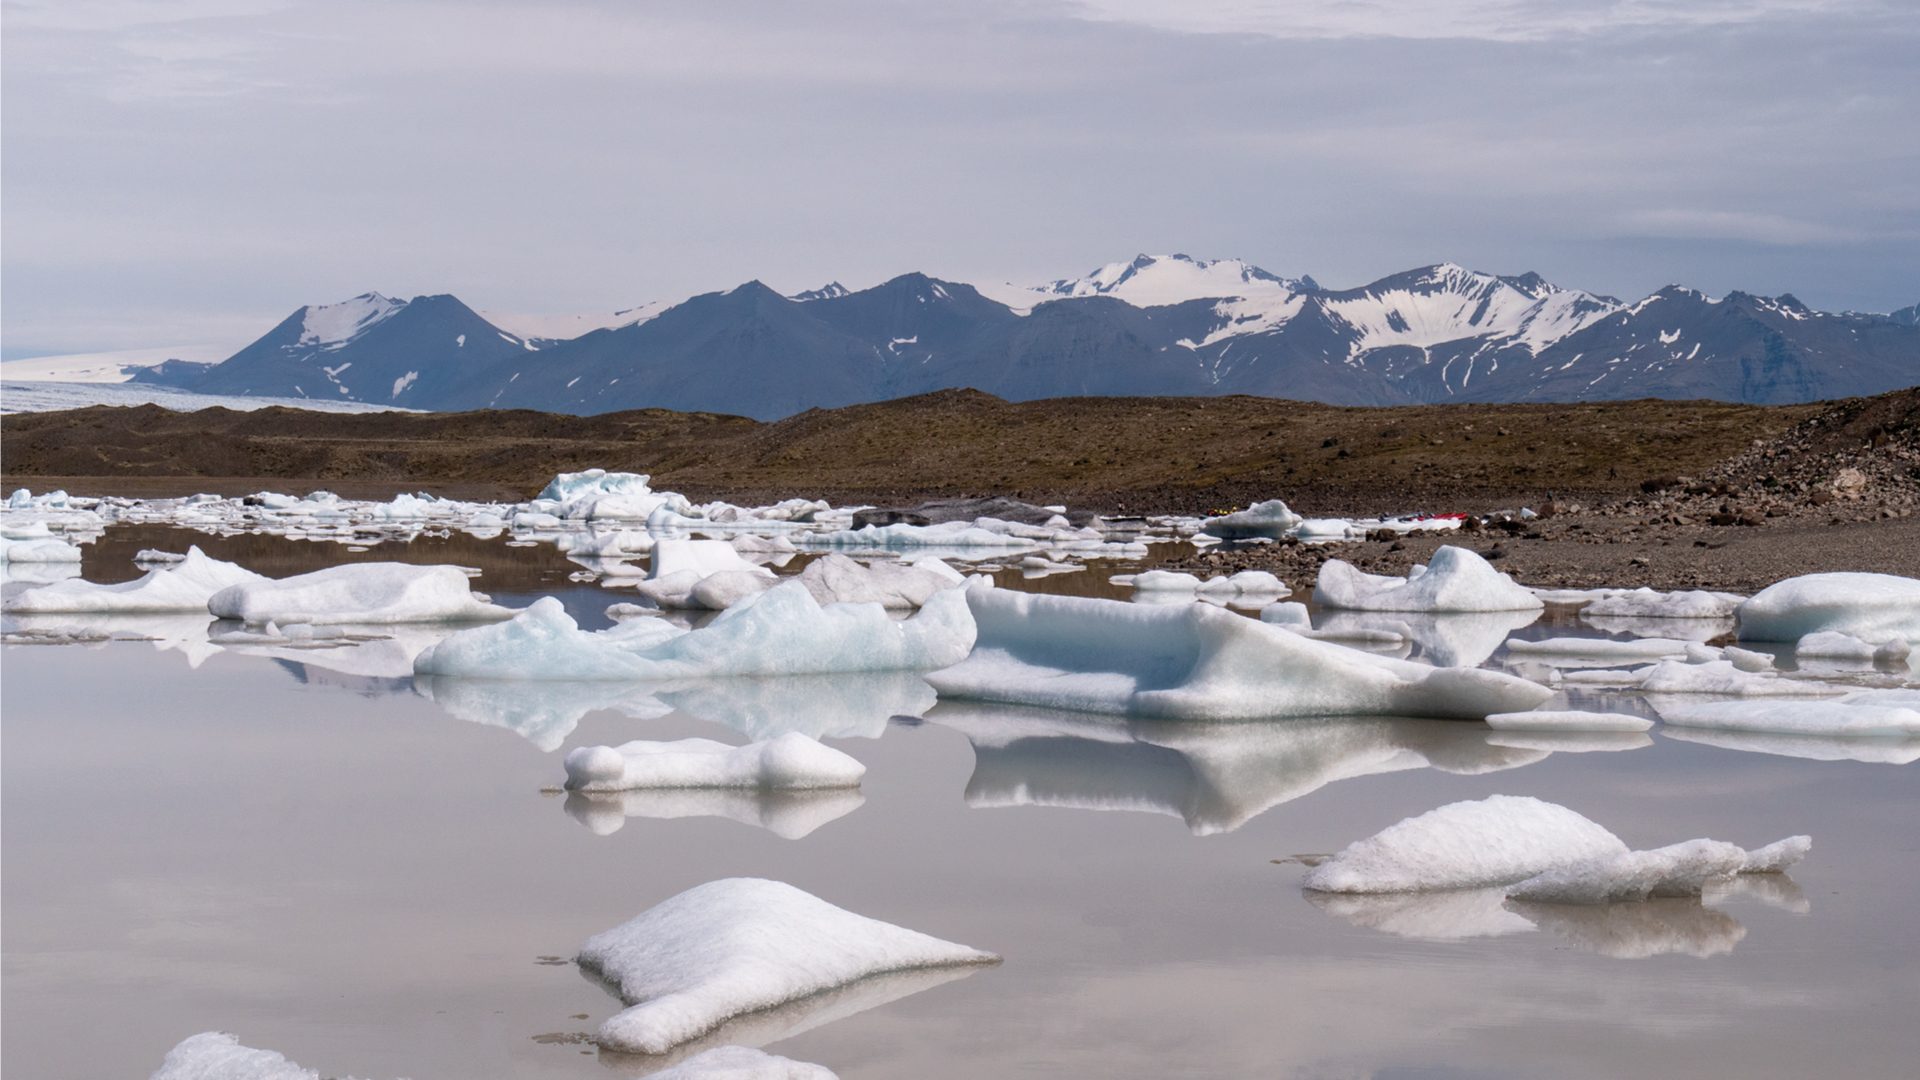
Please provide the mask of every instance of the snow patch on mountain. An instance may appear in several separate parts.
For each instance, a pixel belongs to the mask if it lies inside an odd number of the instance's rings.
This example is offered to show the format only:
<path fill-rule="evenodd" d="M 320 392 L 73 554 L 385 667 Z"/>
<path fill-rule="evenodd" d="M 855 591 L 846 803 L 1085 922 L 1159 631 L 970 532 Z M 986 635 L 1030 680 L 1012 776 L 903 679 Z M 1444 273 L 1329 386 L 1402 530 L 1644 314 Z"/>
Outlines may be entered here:
<path fill-rule="evenodd" d="M 318 347 L 327 351 L 337 350 L 368 330 L 396 314 L 407 306 L 407 301 L 388 298 L 376 292 L 369 292 L 342 302 L 324 305 L 310 305 L 303 309 L 302 332 L 297 342 L 297 347 Z"/>
<path fill-rule="evenodd" d="M 655 301 L 609 313 L 577 314 L 531 314 L 483 310 L 476 312 L 489 323 L 530 344 L 537 342 L 569 340 L 597 330 L 614 329 L 636 325 L 649 321 L 679 301 Z"/>

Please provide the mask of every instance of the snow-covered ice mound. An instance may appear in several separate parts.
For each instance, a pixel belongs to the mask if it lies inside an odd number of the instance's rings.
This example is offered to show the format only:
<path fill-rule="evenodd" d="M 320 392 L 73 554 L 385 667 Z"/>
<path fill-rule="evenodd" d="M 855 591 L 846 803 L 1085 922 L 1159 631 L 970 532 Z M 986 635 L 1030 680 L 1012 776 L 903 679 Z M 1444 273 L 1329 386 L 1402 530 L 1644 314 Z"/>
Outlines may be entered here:
<path fill-rule="evenodd" d="M 942 696 L 1176 720 L 1240 720 L 1289 716 L 1390 715 L 1480 719 L 1490 713 L 1533 708 L 1552 695 L 1546 687 L 1496 672 L 1434 667 L 1370 655 L 1205 605 L 1145 606 L 1116 601 L 1020 593 L 973 586 L 963 592 L 978 629 L 977 645 L 964 662 L 927 677 Z"/>
<path fill-rule="evenodd" d="M 160 565 L 137 580 L 115 584 L 97 584 L 74 579 L 30 590 L 10 599 L 5 607 L 11 612 L 34 613 L 115 612 L 139 613 L 184 611 L 205 613 L 211 596 L 228 586 L 268 581 L 263 577 L 236 565 L 207 557 L 196 545 L 179 561 Z"/>
<path fill-rule="evenodd" d="M 633 741 L 617 746 L 581 746 L 569 752 L 565 759 L 566 789 L 593 792 L 681 788 L 746 788 L 770 790 L 801 790 L 858 786 L 866 770 L 860 762 L 803 734 L 791 733 L 737 747 L 698 737 L 668 742 Z"/>
<path fill-rule="evenodd" d="M 1886 574 L 1843 572 L 1811 574 L 1787 579 L 1764 589 L 1739 606 L 1735 613 L 1740 640 L 1793 642 L 1820 631 L 1835 631 L 1877 644 L 1896 638 L 1912 643 L 1920 643 L 1920 579 Z"/>
<path fill-rule="evenodd" d="M 264 579 L 227 586 L 210 596 L 206 606 L 213 616 L 252 623 L 367 624 L 491 621 L 509 618 L 514 613 L 472 593 L 466 573 L 456 566 L 428 566 L 399 563 L 349 563 L 283 579 Z"/>
<path fill-rule="evenodd" d="M 775 580 L 771 571 L 744 558 L 728 540 L 661 539 L 653 546 L 648 577 L 634 587 L 644 597 L 664 608 L 722 610 L 771 587 Z"/>
<path fill-rule="evenodd" d="M 633 818 L 668 820 L 698 817 L 719 817 L 762 829 L 785 839 L 798 839 L 862 806 L 865 800 L 857 788 L 770 791 L 738 788 L 676 788 L 603 792 L 570 791 L 563 804 L 566 813 L 597 835 L 611 835 Z"/>
<path fill-rule="evenodd" d="M 674 896 L 620 926 L 589 938 L 578 956 L 580 964 L 611 982 L 630 1007 L 603 1022 L 596 1037 L 604 1048 L 657 1055 L 715 1028 L 731 1017 L 773 1007 L 878 974 L 911 969 L 997 963 L 994 955 L 849 912 L 787 884 L 763 879 L 733 878 L 706 883 Z"/>
<path fill-rule="evenodd" d="M 1705 884 L 1743 873 L 1778 873 L 1797 862 L 1811 847 L 1811 838 L 1797 835 L 1750 852 L 1731 844 L 1701 839 L 1650 851 L 1632 851 L 1614 834 L 1570 809 L 1534 798 L 1496 795 L 1483 800 L 1452 803 L 1404 821 L 1350 846 L 1310 870 L 1304 884 L 1310 890 L 1345 893 L 1390 893 L 1509 886 L 1512 898 L 1547 903 L 1606 903 L 1657 896 L 1698 895 Z"/>
<path fill-rule="evenodd" d="M 1608 732 L 1642 732 L 1652 728 L 1652 721 L 1628 714 L 1570 710 L 1533 710 L 1489 715 L 1484 719 L 1488 726 L 1501 731 Z"/>
<path fill-rule="evenodd" d="M 1537 611 L 1545 606 L 1538 596 L 1495 569 L 1475 552 L 1452 546 L 1441 546 L 1424 566 L 1417 566 L 1404 578 L 1367 574 L 1341 560 L 1330 560 L 1322 566 L 1313 595 L 1322 607 L 1366 611 L 1453 612 Z"/>
<path fill-rule="evenodd" d="M 1276 499 L 1254 504 L 1249 509 L 1208 519 L 1200 527 L 1201 533 L 1223 539 L 1279 538 L 1290 535 L 1302 524 L 1304 518 L 1291 510 L 1284 501 Z"/>
<path fill-rule="evenodd" d="M 965 657 L 974 640 L 974 623 L 960 590 L 938 593 L 911 618 L 895 621 L 878 604 L 818 604 L 804 585 L 790 580 L 729 609 L 698 630 L 682 631 L 657 619 L 630 619 L 607 631 L 583 632 L 555 598 L 545 597 L 508 622 L 459 632 L 419 655 L 416 674 L 516 680 L 663 680 L 728 676 L 770 676 L 850 672 L 927 670 L 951 665 Z"/>
<path fill-rule="evenodd" d="M 825 1067 L 770 1054 L 751 1047 L 730 1045 L 712 1048 L 690 1057 L 664 1070 L 649 1074 L 650 1080 L 837 1080 L 836 1074 Z"/>
<path fill-rule="evenodd" d="M 150 1080 L 322 1080 L 321 1074 L 293 1063 L 277 1052 L 244 1046 L 231 1034 L 219 1032 L 203 1032 L 183 1040 L 167 1053 L 158 1069 L 151 1074 Z"/>
<path fill-rule="evenodd" d="M 1625 844 L 1606 829 L 1568 808 L 1529 797 L 1495 795 L 1483 800 L 1452 803 L 1401 822 L 1351 845 L 1309 871 L 1304 884 L 1310 890 L 1346 893 L 1386 893 L 1471 888 L 1510 884 L 1547 869 L 1626 852 Z"/>

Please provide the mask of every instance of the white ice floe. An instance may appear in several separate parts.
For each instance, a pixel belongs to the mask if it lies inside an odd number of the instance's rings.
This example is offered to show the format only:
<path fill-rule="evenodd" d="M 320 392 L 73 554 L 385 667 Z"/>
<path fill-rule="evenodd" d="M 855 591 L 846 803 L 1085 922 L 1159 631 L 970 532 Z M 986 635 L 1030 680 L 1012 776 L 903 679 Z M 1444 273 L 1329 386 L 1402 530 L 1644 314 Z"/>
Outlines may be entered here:
<path fill-rule="evenodd" d="M 1911 652 L 1911 645 L 1903 638 L 1895 637 L 1879 642 L 1870 642 L 1846 633 L 1828 630 L 1812 633 L 1800 638 L 1794 647 L 1795 658 L 1815 658 L 1845 660 L 1873 663 L 1895 664 L 1906 660 Z"/>
<path fill-rule="evenodd" d="M 1405 578 L 1367 574 L 1341 560 L 1330 560 L 1321 568 L 1313 597 L 1322 607 L 1355 610 L 1437 613 L 1452 612 L 1536 611 L 1544 607 L 1542 600 L 1469 550 L 1445 545 L 1435 551 L 1427 565 L 1415 567 Z"/>
<path fill-rule="evenodd" d="M 927 677 L 942 696 L 1179 720 L 1239 720 L 1288 716 L 1365 714 L 1470 718 L 1537 706 L 1552 695 L 1548 688 L 1493 671 L 1439 668 L 1365 654 L 1202 604 L 1160 607 L 973 587 L 964 591 L 978 628 L 977 646 L 964 662 Z"/>
<path fill-rule="evenodd" d="M 1731 616 L 1736 607 L 1747 598 L 1738 594 L 1697 590 L 1665 592 L 1643 588 L 1632 590 L 1603 590 L 1581 609 L 1583 616 L 1652 619 L 1723 619 Z"/>
<path fill-rule="evenodd" d="M 513 611 L 493 604 L 470 590 L 468 576 L 460 567 L 415 565 L 400 563 L 348 563 L 284 579 L 266 579 L 227 586 L 208 598 L 207 607 L 212 616 L 254 623 L 367 624 L 492 621 L 512 617 Z"/>
<path fill-rule="evenodd" d="M 1734 844 L 1707 839 L 1695 839 L 1655 849 L 1612 854 L 1550 869 L 1511 886 L 1508 893 L 1512 899 L 1537 903 L 1572 904 L 1605 904 L 1661 897 L 1698 897 L 1710 885 L 1742 874 L 1781 873 L 1804 858 L 1811 846 L 1811 837 L 1797 835 L 1749 852 Z"/>
<path fill-rule="evenodd" d="M 196 545 L 179 561 L 160 565 L 139 579 L 116 584 L 97 584 L 74 579 L 29 590 L 9 599 L 5 607 L 9 612 L 32 613 L 123 612 L 135 613 L 182 612 L 206 612 L 210 597 L 226 587 L 269 580 L 236 565 L 207 557 Z"/>
<path fill-rule="evenodd" d="M 829 553 L 808 564 L 796 578 L 819 603 L 876 603 L 888 609 L 911 609 L 923 606 L 938 593 L 965 584 L 966 577 L 937 558 L 923 558 L 909 563 L 881 562 L 866 566 L 838 553 Z"/>
<path fill-rule="evenodd" d="M 1223 539 L 1278 538 L 1292 535 L 1305 519 L 1290 509 L 1284 501 L 1276 499 L 1254 504 L 1246 510 L 1207 519 L 1200 527 L 1202 533 Z"/>
<path fill-rule="evenodd" d="M 1792 642 L 1822 631 L 1834 631 L 1879 644 L 1895 638 L 1912 643 L 1920 643 L 1920 579 L 1885 574 L 1842 572 L 1812 574 L 1783 580 L 1759 592 L 1740 606 L 1735 612 L 1740 640 Z"/>
<path fill-rule="evenodd" d="M 773 1055 L 751 1047 L 730 1045 L 713 1048 L 687 1058 L 666 1069 L 649 1074 L 649 1080 L 837 1080 L 836 1074 L 822 1066 Z"/>
<path fill-rule="evenodd" d="M 0 536 L 0 563 L 78 563 L 83 559 L 80 548 L 63 540 L 51 537 L 22 539 Z"/>
<path fill-rule="evenodd" d="M 1357 841 L 1309 871 L 1304 884 L 1310 890 L 1346 893 L 1386 893 L 1471 888 L 1510 884 L 1548 869 L 1626 852 L 1626 845 L 1609 831 L 1568 808 L 1529 797 L 1495 795 L 1483 800 L 1452 803 L 1404 820 L 1373 836 Z"/>
<path fill-rule="evenodd" d="M 1636 685 L 1648 694 L 1714 695 L 1732 697 L 1825 697 L 1846 693 L 1844 688 L 1813 680 L 1788 678 L 1776 672 L 1754 672 L 1741 669 L 1728 660 L 1695 663 L 1667 660 L 1633 672 L 1637 677 Z M 1567 681 L 1575 681 L 1575 677 L 1569 674 Z"/>
<path fill-rule="evenodd" d="M 1137 592 L 1192 593 L 1224 597 L 1254 596 L 1277 599 L 1289 595 L 1291 590 L 1276 576 L 1267 571 L 1249 570 L 1229 575 L 1219 575 L 1203 580 L 1193 574 L 1155 570 L 1144 572 L 1127 579 Z"/>
<path fill-rule="evenodd" d="M 1901 738 L 1920 736 L 1920 707 L 1880 703 L 1870 695 L 1849 694 L 1836 700 L 1800 701 L 1727 701 L 1686 704 L 1662 703 L 1658 708 L 1664 723 L 1677 727 L 1790 735 Z"/>
<path fill-rule="evenodd" d="M 134 562 L 138 565 L 153 565 L 179 563 L 186 560 L 187 556 L 179 553 L 153 549 L 141 549 L 134 557 Z"/>
<path fill-rule="evenodd" d="M 1406 640 L 1419 660 L 1441 667 L 1476 667 L 1486 662 L 1508 639 L 1512 632 L 1530 624 L 1539 617 L 1538 610 L 1443 613 L 1324 611 L 1314 636 L 1351 642 L 1384 641 L 1374 635 L 1391 634 Z"/>
<path fill-rule="evenodd" d="M 191 1036 L 173 1047 L 165 1056 L 159 1068 L 151 1074 L 150 1080 L 322 1080 L 321 1074 L 293 1063 L 277 1052 L 243 1046 L 233 1034 L 210 1031 Z"/>
<path fill-rule="evenodd" d="M 1643 732 L 1653 727 L 1650 720 L 1628 714 L 1570 710 L 1535 710 L 1522 712 L 1491 714 L 1484 719 L 1487 725 L 1495 730 L 1508 731 L 1630 732 Z"/>
<path fill-rule="evenodd" d="M 656 1055 L 714 1029 L 732 1017 L 774 1007 L 879 974 L 912 969 L 996 963 L 994 955 L 848 912 L 790 885 L 765 879 L 734 878 L 708 882 L 663 901 L 626 923 L 588 939 L 578 957 L 581 965 L 611 982 L 630 1007 L 603 1022 L 596 1038 L 603 1048 Z"/>
<path fill-rule="evenodd" d="M 860 762 L 803 734 L 791 733 L 737 747 L 698 737 L 668 742 L 633 741 L 617 746 L 581 746 L 569 752 L 564 761 L 568 790 L 595 792 L 681 788 L 746 788 L 768 790 L 798 790 L 857 787 L 866 770 Z"/>
<path fill-rule="evenodd" d="M 1738 670 L 1748 672 L 1764 672 L 1776 670 L 1775 659 L 1772 655 L 1762 652 L 1740 648 L 1736 646 L 1727 646 L 1721 649 L 1721 655 Z"/>
<path fill-rule="evenodd" d="M 1263 623 L 1278 626 L 1308 638 L 1334 642 L 1371 651 L 1407 653 L 1410 642 L 1410 631 L 1383 627 L 1334 624 L 1318 629 L 1312 626 L 1308 609 L 1305 604 L 1297 602 L 1281 602 L 1262 607 L 1259 617 Z"/>
<path fill-rule="evenodd" d="M 893 620 L 879 604 L 818 604 L 803 584 L 790 580 L 729 609 L 698 630 L 682 631 L 658 619 L 629 619 L 606 631 L 583 632 L 555 598 L 543 598 L 508 622 L 456 633 L 419 656 L 416 673 L 502 680 L 661 680 L 726 676 L 758 676 L 925 670 L 948 666 L 965 657 L 974 640 L 974 623 L 960 590 L 937 593 L 911 619 Z"/>
<path fill-rule="evenodd" d="M 1508 653 L 1618 662 L 1685 656 L 1693 643 L 1676 639 L 1658 638 L 1639 638 L 1627 640 L 1577 637 L 1558 637 L 1538 640 L 1510 639 L 1505 643 Z"/>
<path fill-rule="evenodd" d="M 1778 873 L 1802 859 L 1812 844 L 1807 836 L 1790 837 L 1751 852 L 1729 843 L 1700 839 L 1649 851 L 1632 851 L 1614 834 L 1570 809 L 1532 798 L 1496 795 L 1483 800 L 1450 804 L 1406 820 L 1350 846 L 1308 871 L 1306 889 L 1342 893 L 1396 893 L 1507 886 L 1512 899 L 1544 903 L 1600 904 L 1659 896 L 1698 896 L 1705 885 L 1743 873 Z"/>

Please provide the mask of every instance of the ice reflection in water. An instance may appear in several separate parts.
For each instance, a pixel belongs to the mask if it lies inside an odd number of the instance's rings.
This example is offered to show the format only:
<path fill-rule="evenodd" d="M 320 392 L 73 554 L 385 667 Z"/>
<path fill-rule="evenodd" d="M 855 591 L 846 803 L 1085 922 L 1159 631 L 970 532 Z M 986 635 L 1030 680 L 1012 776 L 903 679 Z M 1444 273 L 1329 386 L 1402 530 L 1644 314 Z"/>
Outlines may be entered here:
<path fill-rule="evenodd" d="M 866 799 L 856 788 L 813 791 L 764 791 L 744 789 L 656 789 L 618 792 L 568 792 L 563 803 L 566 813 L 596 835 L 607 836 L 621 829 L 629 818 L 645 818 L 661 820 L 694 817 L 721 817 L 764 829 L 784 839 L 798 839 L 862 806 Z"/>
<path fill-rule="evenodd" d="M 1548 750 L 1491 745 L 1484 728 L 1463 722 L 1385 718 L 1292 719 L 1214 724 L 1119 720 L 1061 711 L 943 701 L 926 718 L 965 734 L 974 747 L 975 769 L 965 791 L 968 806 L 980 808 L 1029 805 L 1161 813 L 1181 818 L 1197 836 L 1229 832 L 1269 809 L 1344 779 L 1421 768 L 1471 775 L 1520 767 L 1546 758 Z"/>

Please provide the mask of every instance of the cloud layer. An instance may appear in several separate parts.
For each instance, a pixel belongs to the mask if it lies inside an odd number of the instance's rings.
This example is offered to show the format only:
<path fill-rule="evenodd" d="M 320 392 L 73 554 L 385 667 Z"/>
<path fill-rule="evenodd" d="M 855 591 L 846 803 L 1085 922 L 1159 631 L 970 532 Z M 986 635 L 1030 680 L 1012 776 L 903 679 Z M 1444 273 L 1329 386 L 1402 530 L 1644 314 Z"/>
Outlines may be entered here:
<path fill-rule="evenodd" d="M 1792 291 L 1814 305 L 1883 310 L 1920 300 L 1920 152 L 1908 132 L 1920 95 L 1915 21 L 1874 0 L 1615 0 L 1188 4 L 1139 0 L 902 4 L 878 0 L 527 4 L 348 0 L 21 1 L 4 4 L 4 278 L 7 355 L 212 340 L 242 343 L 298 304 L 366 292 L 454 291 L 480 308 L 605 311 L 761 278 L 786 290 L 837 278 L 858 287 L 913 268 L 962 279 L 1055 278 L 1142 250 L 1232 256 L 1339 285 L 1442 259 L 1633 296 L 1675 279 L 1710 290 Z"/>

